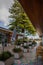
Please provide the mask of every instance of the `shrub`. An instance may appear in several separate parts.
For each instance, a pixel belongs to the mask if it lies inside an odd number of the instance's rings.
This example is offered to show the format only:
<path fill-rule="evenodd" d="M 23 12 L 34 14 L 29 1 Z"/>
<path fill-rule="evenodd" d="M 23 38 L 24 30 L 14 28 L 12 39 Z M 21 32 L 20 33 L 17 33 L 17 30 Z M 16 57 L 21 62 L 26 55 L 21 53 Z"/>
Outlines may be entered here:
<path fill-rule="evenodd" d="M 27 37 L 24 37 L 23 42 L 27 42 L 28 41 Z"/>
<path fill-rule="evenodd" d="M 15 44 L 17 45 L 21 45 L 23 43 L 23 39 L 18 39 Z"/>
<path fill-rule="evenodd" d="M 6 51 L 8 52 L 2 52 L 4 53 L 0 54 L 0 59 L 1 61 L 5 61 L 6 60 L 12 56 L 13 56 L 10 52 Z"/>
<path fill-rule="evenodd" d="M 30 39 L 29 42 L 32 42 Z"/>
<path fill-rule="evenodd" d="M 35 40 L 34 42 L 33 40 L 32 45 L 36 45 L 37 44 Z"/>
<path fill-rule="evenodd" d="M 22 46 L 27 49 L 29 47 L 27 46 Z"/>
<path fill-rule="evenodd" d="M 20 48 L 15 48 L 12 50 L 16 53 L 18 53 L 22 51 Z"/>
<path fill-rule="evenodd" d="M 29 44 L 29 46 L 32 46 L 32 44 Z"/>
<path fill-rule="evenodd" d="M 28 40 L 27 37 L 22 38 L 24 39 L 20 39 L 16 40 L 16 41 L 15 45 L 19 45 L 24 44 L 25 41 L 27 43 Z"/>

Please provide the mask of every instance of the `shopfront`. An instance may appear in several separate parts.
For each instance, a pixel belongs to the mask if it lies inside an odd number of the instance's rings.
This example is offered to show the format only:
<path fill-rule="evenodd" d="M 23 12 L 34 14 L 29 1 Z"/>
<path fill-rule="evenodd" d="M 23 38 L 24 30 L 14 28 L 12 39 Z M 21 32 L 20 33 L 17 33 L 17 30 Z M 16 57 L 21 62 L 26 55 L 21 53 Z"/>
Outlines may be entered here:
<path fill-rule="evenodd" d="M 9 29 L 1 28 L 0 26 L 0 43 L 2 43 L 3 38 L 5 43 L 10 43 L 11 41 L 12 31 L 8 30 Z"/>

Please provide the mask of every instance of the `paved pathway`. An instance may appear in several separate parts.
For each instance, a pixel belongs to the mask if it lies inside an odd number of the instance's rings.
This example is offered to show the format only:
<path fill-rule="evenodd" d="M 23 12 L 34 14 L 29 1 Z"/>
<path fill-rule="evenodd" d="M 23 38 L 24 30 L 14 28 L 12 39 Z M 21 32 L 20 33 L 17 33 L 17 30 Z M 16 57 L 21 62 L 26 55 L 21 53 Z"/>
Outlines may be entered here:
<path fill-rule="evenodd" d="M 9 51 L 13 49 L 14 47 L 14 45 L 8 45 L 10 46 L 4 47 L 4 51 Z M 3 47 L 1 45 L 0 47 L 0 53 L 4 52 L 3 51 Z"/>
<path fill-rule="evenodd" d="M 4 62 L 0 61 L 0 65 L 5 65 Z"/>
<path fill-rule="evenodd" d="M 14 60 L 14 62 L 19 63 L 17 62 L 28 63 L 31 61 L 34 61 L 36 58 L 36 49 L 39 45 L 38 43 L 36 47 L 33 48 L 35 49 L 30 49 L 32 50 L 28 53 L 23 53 L 24 57 L 23 58 L 18 60 Z M 14 45 L 10 45 L 12 46 L 5 47 L 4 50 L 5 51 L 10 51 L 12 54 L 12 51 L 11 51 L 14 47 Z M 2 51 L 2 46 L 0 49 L 0 54 Z"/>
<path fill-rule="evenodd" d="M 24 57 L 22 59 L 16 60 L 15 60 L 17 64 L 18 62 L 25 63 L 29 63 L 30 61 L 34 61 L 36 58 L 36 53 L 34 49 L 32 49 L 30 53 L 23 53 Z"/>
<path fill-rule="evenodd" d="M 32 49 L 31 50 L 29 53 L 23 53 L 24 57 L 22 59 L 16 60 L 14 61 L 17 63 L 21 62 L 22 63 L 30 63 L 28 62 L 36 60 L 36 49 L 39 45 L 37 42 L 37 46 Z"/>

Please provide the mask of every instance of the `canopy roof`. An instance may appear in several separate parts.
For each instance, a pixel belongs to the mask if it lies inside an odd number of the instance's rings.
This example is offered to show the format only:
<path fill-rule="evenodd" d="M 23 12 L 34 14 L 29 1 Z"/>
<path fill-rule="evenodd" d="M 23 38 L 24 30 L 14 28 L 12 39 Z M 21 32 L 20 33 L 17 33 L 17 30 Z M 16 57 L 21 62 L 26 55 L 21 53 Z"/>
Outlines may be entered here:
<path fill-rule="evenodd" d="M 2 27 L 0 27 L 0 32 L 6 33 L 9 34 L 7 33 L 11 34 L 14 33 L 10 30 Z"/>
<path fill-rule="evenodd" d="M 19 1 L 23 7 L 25 11 L 30 19 L 32 23 L 38 32 L 38 33 L 42 34 L 43 32 L 43 0 L 19 0 Z"/>

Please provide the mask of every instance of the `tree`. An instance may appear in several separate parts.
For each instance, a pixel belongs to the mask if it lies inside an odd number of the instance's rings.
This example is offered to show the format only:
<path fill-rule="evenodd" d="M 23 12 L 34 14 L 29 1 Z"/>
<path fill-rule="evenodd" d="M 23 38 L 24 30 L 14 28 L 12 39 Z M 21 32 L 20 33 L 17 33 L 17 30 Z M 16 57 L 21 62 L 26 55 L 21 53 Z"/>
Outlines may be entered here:
<path fill-rule="evenodd" d="M 27 16 L 24 11 L 22 7 L 18 1 L 16 0 L 14 0 L 14 2 L 12 6 L 9 10 L 10 14 L 11 12 L 10 18 L 12 18 L 12 19 L 9 25 L 10 26 L 9 29 L 13 30 L 16 26 L 17 31 L 21 30 L 22 33 L 23 31 L 23 34 L 25 30 L 27 30 L 32 34 L 36 33 L 35 32 L 35 30 L 32 24 Z"/>

